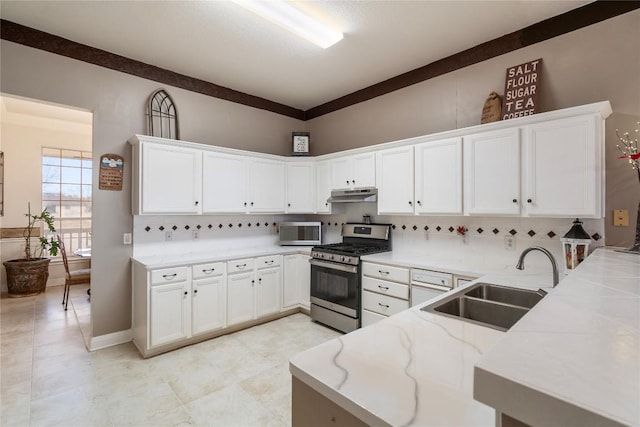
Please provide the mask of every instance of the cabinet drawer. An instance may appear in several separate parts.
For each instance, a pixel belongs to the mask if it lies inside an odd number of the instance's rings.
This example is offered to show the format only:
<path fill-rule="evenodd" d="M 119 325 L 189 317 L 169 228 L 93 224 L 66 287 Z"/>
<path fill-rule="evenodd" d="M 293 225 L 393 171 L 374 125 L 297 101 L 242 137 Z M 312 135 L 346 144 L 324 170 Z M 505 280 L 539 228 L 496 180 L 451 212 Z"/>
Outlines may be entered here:
<path fill-rule="evenodd" d="M 257 269 L 267 268 L 271 267 L 280 266 L 282 257 L 279 255 L 275 255 L 273 256 L 269 256 L 259 257 L 255 259 Z"/>
<path fill-rule="evenodd" d="M 178 267 L 174 268 L 153 270 L 151 272 L 151 284 L 161 284 L 177 282 L 186 281 L 187 279 L 187 274 L 188 270 L 187 267 Z"/>
<path fill-rule="evenodd" d="M 227 271 L 229 274 L 237 272 L 249 271 L 253 270 L 254 266 L 254 259 L 250 258 L 248 259 L 242 259 L 230 261 L 227 262 Z"/>
<path fill-rule="evenodd" d="M 363 275 L 381 279 L 404 283 L 409 283 L 410 279 L 410 274 L 409 269 L 369 263 L 363 263 Z"/>
<path fill-rule="evenodd" d="M 363 310 L 362 313 L 362 327 L 365 327 L 375 323 L 386 318 L 388 316 L 384 316 L 377 313 L 371 312 L 367 310 Z"/>
<path fill-rule="evenodd" d="M 223 275 L 224 273 L 225 264 L 222 262 L 213 263 L 201 264 L 192 266 L 192 278 L 197 279 L 218 276 Z"/>
<path fill-rule="evenodd" d="M 409 286 L 402 284 L 369 277 L 363 277 L 362 284 L 363 289 L 366 290 L 407 300 L 409 299 Z"/>
<path fill-rule="evenodd" d="M 410 307 L 408 301 L 384 295 L 374 293 L 367 291 L 363 291 L 362 300 L 362 305 L 363 309 L 387 316 L 391 316 Z"/>

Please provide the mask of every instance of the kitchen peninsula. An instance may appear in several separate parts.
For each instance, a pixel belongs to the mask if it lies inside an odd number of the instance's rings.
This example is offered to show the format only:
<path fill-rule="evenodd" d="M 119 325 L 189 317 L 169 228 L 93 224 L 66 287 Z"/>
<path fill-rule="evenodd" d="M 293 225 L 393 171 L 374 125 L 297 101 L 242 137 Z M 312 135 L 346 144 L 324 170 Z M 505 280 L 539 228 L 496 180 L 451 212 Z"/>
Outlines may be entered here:
<path fill-rule="evenodd" d="M 289 363 L 293 379 L 293 426 L 306 424 L 309 417 L 315 417 L 320 424 L 333 418 L 339 422 L 349 415 L 367 425 L 495 425 L 495 414 L 504 414 L 531 425 L 637 425 L 640 421 L 640 361 L 639 337 L 640 309 L 640 261 L 636 255 L 619 253 L 605 247 L 597 250 L 554 289 L 528 314 L 506 333 L 412 308 L 375 324 L 323 344 L 293 357 Z M 518 287 L 535 288 L 548 285 L 547 276 L 523 275 L 527 271 L 507 270 L 482 277 L 478 281 L 504 284 L 511 276 Z M 296 401 L 296 389 L 301 390 L 306 401 Z M 308 413 L 316 407 L 318 413 Z"/>

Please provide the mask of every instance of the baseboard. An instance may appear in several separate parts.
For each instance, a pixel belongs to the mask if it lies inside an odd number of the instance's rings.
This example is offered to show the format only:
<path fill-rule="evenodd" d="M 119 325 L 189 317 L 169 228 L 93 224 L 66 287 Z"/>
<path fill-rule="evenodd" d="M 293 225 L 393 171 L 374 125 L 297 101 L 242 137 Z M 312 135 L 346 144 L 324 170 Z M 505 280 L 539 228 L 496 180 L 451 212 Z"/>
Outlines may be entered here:
<path fill-rule="evenodd" d="M 133 333 L 131 329 L 128 330 L 120 331 L 112 333 L 91 338 L 90 351 L 93 351 L 117 345 L 129 342 L 131 342 L 133 338 Z"/>

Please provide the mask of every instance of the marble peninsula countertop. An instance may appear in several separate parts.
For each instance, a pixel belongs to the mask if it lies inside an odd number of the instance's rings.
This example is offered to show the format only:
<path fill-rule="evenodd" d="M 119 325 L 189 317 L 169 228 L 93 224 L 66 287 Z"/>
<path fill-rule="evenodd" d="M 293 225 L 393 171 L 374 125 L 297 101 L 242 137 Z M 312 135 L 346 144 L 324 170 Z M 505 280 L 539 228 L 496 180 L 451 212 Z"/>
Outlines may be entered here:
<path fill-rule="evenodd" d="M 480 281 L 535 289 L 542 287 L 550 293 L 507 333 L 423 311 L 417 306 L 296 355 L 290 361 L 290 371 L 295 377 L 370 425 L 379 426 L 495 426 L 495 409 L 534 425 L 639 425 L 640 379 L 639 325 L 640 321 L 640 257 L 599 248 L 555 288 L 549 288 L 551 273 L 519 271 L 508 265 L 465 266 L 457 261 L 456 274 L 482 275 Z M 440 262 L 425 260 L 416 265 L 414 261 L 399 262 L 398 255 L 380 254 L 366 258 L 372 261 L 432 269 Z M 462 292 L 474 282 L 458 288 L 455 292 Z"/>

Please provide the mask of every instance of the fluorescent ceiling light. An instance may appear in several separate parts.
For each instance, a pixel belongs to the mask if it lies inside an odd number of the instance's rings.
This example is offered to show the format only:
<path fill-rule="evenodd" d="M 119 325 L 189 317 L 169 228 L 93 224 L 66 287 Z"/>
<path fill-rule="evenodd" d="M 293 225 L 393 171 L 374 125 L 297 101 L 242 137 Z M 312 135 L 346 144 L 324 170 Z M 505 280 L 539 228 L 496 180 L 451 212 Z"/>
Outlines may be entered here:
<path fill-rule="evenodd" d="M 254 13 L 264 18 L 325 49 L 338 42 L 343 38 L 343 34 L 330 29 L 315 19 L 296 8 L 286 1 L 280 0 L 232 0 L 237 4 Z"/>

